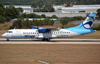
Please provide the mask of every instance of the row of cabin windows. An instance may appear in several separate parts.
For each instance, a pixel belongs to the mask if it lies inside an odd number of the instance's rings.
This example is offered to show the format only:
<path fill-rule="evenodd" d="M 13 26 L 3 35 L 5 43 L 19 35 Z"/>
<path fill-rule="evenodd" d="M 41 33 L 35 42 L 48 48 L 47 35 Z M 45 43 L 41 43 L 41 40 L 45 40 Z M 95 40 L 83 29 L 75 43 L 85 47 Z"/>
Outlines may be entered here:
<path fill-rule="evenodd" d="M 23 32 L 23 34 L 39 34 L 36 32 Z"/>
<path fill-rule="evenodd" d="M 23 34 L 39 34 L 36 32 L 23 32 Z M 52 34 L 58 34 L 67 33 L 71 33 L 69 32 L 52 32 Z M 43 33 L 46 34 L 51 34 L 51 32 L 46 32 L 48 33 Z"/>

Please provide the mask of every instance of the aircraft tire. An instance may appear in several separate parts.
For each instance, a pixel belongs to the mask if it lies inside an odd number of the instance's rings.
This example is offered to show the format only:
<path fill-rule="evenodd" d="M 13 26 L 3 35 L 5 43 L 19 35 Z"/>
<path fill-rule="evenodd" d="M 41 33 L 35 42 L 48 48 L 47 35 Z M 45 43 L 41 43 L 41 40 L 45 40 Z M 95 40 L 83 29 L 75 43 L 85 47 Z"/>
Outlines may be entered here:
<path fill-rule="evenodd" d="M 9 41 L 9 39 L 6 40 Z"/>
<path fill-rule="evenodd" d="M 45 41 L 45 38 L 43 38 L 42 41 Z"/>
<path fill-rule="evenodd" d="M 50 38 L 47 38 L 46 41 L 50 41 Z"/>

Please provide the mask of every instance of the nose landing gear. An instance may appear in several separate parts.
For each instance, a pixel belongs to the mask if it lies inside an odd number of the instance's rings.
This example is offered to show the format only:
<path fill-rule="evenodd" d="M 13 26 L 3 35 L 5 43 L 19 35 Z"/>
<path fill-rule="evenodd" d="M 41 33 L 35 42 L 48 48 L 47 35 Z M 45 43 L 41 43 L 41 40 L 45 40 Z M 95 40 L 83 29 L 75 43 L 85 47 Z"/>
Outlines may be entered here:
<path fill-rule="evenodd" d="M 9 41 L 9 39 L 6 40 Z"/>

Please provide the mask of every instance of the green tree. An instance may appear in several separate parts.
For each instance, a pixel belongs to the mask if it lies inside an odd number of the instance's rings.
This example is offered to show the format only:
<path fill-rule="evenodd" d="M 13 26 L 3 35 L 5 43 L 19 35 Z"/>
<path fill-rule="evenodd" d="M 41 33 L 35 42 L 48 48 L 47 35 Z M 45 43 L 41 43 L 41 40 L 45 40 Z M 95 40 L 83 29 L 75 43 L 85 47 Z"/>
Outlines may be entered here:
<path fill-rule="evenodd" d="M 31 14 L 27 14 L 27 18 L 35 18 L 36 16 L 36 14 L 32 13 Z"/>
<path fill-rule="evenodd" d="M 52 19 L 53 18 L 59 19 L 58 18 L 56 15 L 52 15 Z"/>
<path fill-rule="evenodd" d="M 4 23 L 6 20 L 6 18 L 1 16 L 0 17 L 0 23 Z"/>
<path fill-rule="evenodd" d="M 0 5 L 0 15 L 3 16 L 4 16 L 4 12 L 5 14 L 4 10 L 4 6 L 1 2 Z"/>
<path fill-rule="evenodd" d="M 50 9 L 50 12 L 55 12 L 55 10 L 52 6 Z"/>
<path fill-rule="evenodd" d="M 7 16 L 6 19 L 7 23 L 8 22 L 12 19 L 11 18 Z"/>
<path fill-rule="evenodd" d="M 10 8 L 7 8 L 6 11 L 6 16 L 8 16 L 13 19 L 14 18 L 18 18 L 19 16 L 19 11 L 14 7 Z"/>
<path fill-rule="evenodd" d="M 32 7 L 37 8 L 37 3 L 35 2 L 33 2 L 31 6 Z"/>
<path fill-rule="evenodd" d="M 49 3 L 48 3 L 44 5 L 46 6 L 45 7 L 48 9 L 49 9 L 53 6 Z"/>
<path fill-rule="evenodd" d="M 3 16 L 4 16 L 4 12 L 3 8 L 0 7 L 0 15 Z"/>
<path fill-rule="evenodd" d="M 26 18 L 27 16 L 27 14 L 26 13 L 22 13 L 21 16 L 21 17 Z"/>
<path fill-rule="evenodd" d="M 42 11 L 43 12 L 48 12 L 48 8 L 44 7 Z"/>
<path fill-rule="evenodd" d="M 37 9 L 33 9 L 33 12 L 37 12 Z"/>
<path fill-rule="evenodd" d="M 35 26 L 39 26 L 40 25 L 39 20 L 33 20 L 33 25 Z"/>
<path fill-rule="evenodd" d="M 100 9 L 98 9 L 97 11 L 97 15 L 99 16 L 100 19 Z"/>
<path fill-rule="evenodd" d="M 41 16 L 44 18 L 46 18 L 46 15 L 42 14 Z"/>
<path fill-rule="evenodd" d="M 22 11 L 24 10 L 20 7 L 18 8 L 17 8 L 20 13 L 24 12 Z"/>
<path fill-rule="evenodd" d="M 30 24 L 30 22 L 27 18 L 26 20 L 22 22 L 23 27 L 25 28 L 29 28 Z"/>
<path fill-rule="evenodd" d="M 20 19 L 18 19 L 13 22 L 13 27 L 18 28 L 22 28 L 22 21 L 24 20 Z"/>
<path fill-rule="evenodd" d="M 4 9 L 4 5 L 0 2 L 0 7 Z"/>
<path fill-rule="evenodd" d="M 41 1 L 38 1 L 38 5 L 40 8 L 43 7 L 44 3 L 43 0 L 39 0 Z"/>
<path fill-rule="evenodd" d="M 48 21 L 51 23 L 48 25 L 53 25 L 54 23 L 54 21 L 52 20 Z"/>
<path fill-rule="evenodd" d="M 18 18 L 19 16 L 19 10 L 18 12 L 17 8 L 13 7 L 12 8 L 14 14 L 12 15 L 16 17 L 13 18 Z"/>
<path fill-rule="evenodd" d="M 12 15 L 13 17 L 12 10 L 11 8 L 7 8 L 6 11 L 6 16 L 8 16 L 12 18 L 13 18 Z"/>
<path fill-rule="evenodd" d="M 62 18 L 61 18 L 60 22 L 63 26 L 67 24 L 70 20 L 68 17 L 64 17 Z"/>
<path fill-rule="evenodd" d="M 98 27 L 92 29 L 95 30 L 100 30 L 100 24 Z"/>

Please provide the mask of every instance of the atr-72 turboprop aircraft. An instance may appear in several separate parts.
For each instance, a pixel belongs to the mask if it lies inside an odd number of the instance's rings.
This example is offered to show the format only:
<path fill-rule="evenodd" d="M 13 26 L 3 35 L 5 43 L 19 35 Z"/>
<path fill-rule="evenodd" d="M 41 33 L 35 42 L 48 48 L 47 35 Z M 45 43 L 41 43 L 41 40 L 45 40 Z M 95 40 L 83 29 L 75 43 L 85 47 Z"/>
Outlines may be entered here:
<path fill-rule="evenodd" d="M 57 38 L 58 37 L 62 38 L 67 37 L 65 38 L 69 37 L 73 37 L 86 34 L 96 32 L 96 30 L 92 30 L 93 23 L 95 19 L 96 15 L 97 14 L 91 13 L 93 14 L 89 14 L 84 22 L 77 26 L 69 28 L 59 29 L 60 30 L 53 28 L 43 28 L 34 26 L 29 29 L 13 29 L 9 30 L 1 36 L 7 39 L 8 42 L 10 40 L 8 39 L 17 38 L 33 38 L 42 39 L 42 41 L 46 41 L 44 40 L 49 41 L 51 40 L 49 39 Z"/>

